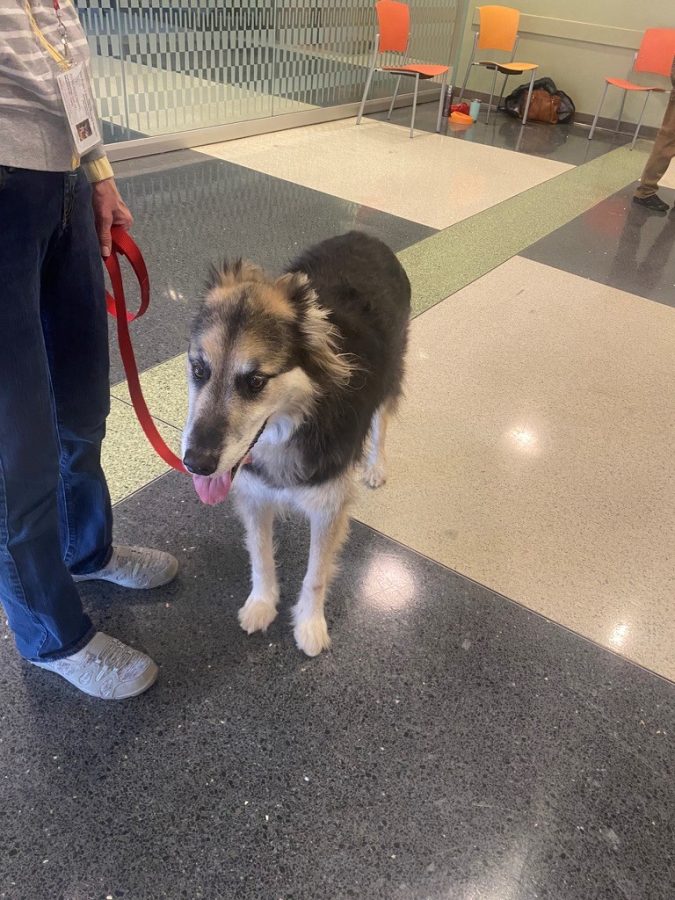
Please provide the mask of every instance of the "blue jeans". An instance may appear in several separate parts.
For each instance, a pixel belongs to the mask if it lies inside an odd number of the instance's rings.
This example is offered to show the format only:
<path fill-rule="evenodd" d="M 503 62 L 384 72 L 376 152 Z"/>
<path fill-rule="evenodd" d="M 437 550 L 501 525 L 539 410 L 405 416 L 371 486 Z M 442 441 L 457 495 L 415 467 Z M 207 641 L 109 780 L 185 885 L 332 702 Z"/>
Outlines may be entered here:
<path fill-rule="evenodd" d="M 0 167 L 0 597 L 21 655 L 30 660 L 56 659 L 79 650 L 95 634 L 71 575 L 95 572 L 109 561 L 112 551 L 112 519 L 110 499 L 99 456 L 109 407 L 109 364 L 103 274 L 91 202 L 91 191 L 83 173 L 50 173 Z"/>

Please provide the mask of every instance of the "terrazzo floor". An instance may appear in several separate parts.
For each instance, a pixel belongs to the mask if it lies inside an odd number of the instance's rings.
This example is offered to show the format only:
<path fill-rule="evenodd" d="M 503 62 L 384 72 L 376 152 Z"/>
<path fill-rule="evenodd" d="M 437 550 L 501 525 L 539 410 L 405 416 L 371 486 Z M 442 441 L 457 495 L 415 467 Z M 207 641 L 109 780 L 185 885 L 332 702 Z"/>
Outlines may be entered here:
<path fill-rule="evenodd" d="M 157 687 L 130 703 L 109 705 L 78 696 L 59 678 L 22 664 L 4 627 L 0 647 L 0 897 L 10 900 L 97 900 L 101 898 L 334 898 L 498 900 L 670 900 L 675 880 L 673 849 L 675 690 L 673 547 L 675 496 L 671 459 L 675 378 L 671 218 L 634 216 L 629 195 L 649 150 L 598 142 L 590 159 L 574 139 L 547 158 L 532 152 L 536 130 L 511 147 L 424 132 L 424 112 L 418 137 L 410 142 L 404 122 L 349 121 L 121 164 L 117 175 L 150 270 L 154 306 L 132 329 L 148 403 L 166 437 L 177 447 L 185 412 L 185 338 L 209 261 L 242 252 L 275 271 L 310 242 L 357 226 L 390 242 L 410 275 L 415 297 L 406 400 L 389 439 L 390 480 L 378 493 L 360 493 L 340 573 L 327 603 L 332 649 L 311 661 L 295 648 L 287 611 L 301 583 L 307 548 L 307 527 L 291 518 L 278 531 L 283 613 L 265 636 L 246 637 L 235 616 L 247 593 L 249 565 L 232 507 L 202 508 L 186 480 L 153 456 L 135 421 L 113 339 L 112 405 L 105 456 L 120 541 L 150 544 L 176 552 L 182 567 L 176 583 L 140 598 L 110 586 L 84 585 L 84 601 L 97 624 L 151 654 L 162 667 Z"/>

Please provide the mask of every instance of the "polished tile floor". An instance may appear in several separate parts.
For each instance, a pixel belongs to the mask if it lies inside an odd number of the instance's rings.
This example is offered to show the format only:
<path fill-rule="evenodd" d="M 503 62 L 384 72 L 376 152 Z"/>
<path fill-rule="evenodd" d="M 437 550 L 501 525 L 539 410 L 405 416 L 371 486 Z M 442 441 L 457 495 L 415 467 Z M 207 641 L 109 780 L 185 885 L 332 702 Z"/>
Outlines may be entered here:
<path fill-rule="evenodd" d="M 482 103 L 478 121 L 471 126 L 456 125 L 445 120 L 442 124 L 443 134 L 471 144 L 482 144 L 577 165 L 590 161 L 612 150 L 630 143 L 632 135 L 598 129 L 592 141 L 588 141 L 589 127 L 584 125 L 568 124 L 545 126 L 540 123 L 531 123 L 522 128 L 520 121 L 501 113 L 491 115 L 489 123 L 485 121 L 485 103 Z M 415 120 L 415 129 L 432 133 L 436 131 L 437 111 L 432 104 L 425 104 L 418 107 Z M 409 128 L 410 108 L 403 107 L 392 111 L 391 122 Z M 372 118 L 381 121 L 387 121 L 387 111 L 375 114 Z"/>
<path fill-rule="evenodd" d="M 627 186 L 553 233 L 546 236 L 526 249 L 523 254 L 529 258 L 601 283 L 620 288 L 633 294 L 675 307 L 675 214 L 655 214 L 641 206 L 632 204 L 632 186 Z M 662 187 L 659 195 L 671 205 L 675 202 L 675 192 L 672 188 Z"/>
<path fill-rule="evenodd" d="M 421 132 L 412 141 L 404 128 L 366 118 L 356 130 L 352 119 L 203 147 L 205 153 L 259 171 L 436 228 L 445 228 L 568 170 L 569 166 L 556 161 L 506 154 L 482 144 L 471 145 L 447 140 L 441 135 Z"/>
<path fill-rule="evenodd" d="M 20 663 L 5 632 L 0 643 L 0 898 L 31 900 L 121 898 L 371 898 L 387 900 L 668 900 L 674 884 L 675 609 L 673 605 L 675 325 L 671 220 L 667 217 L 636 217 L 629 201 L 650 145 L 630 151 L 609 141 L 585 158 L 577 141 L 544 160 L 531 151 L 537 135 L 510 146 L 423 133 L 410 142 L 404 124 L 352 121 L 123 164 L 118 171 L 152 275 L 154 309 L 133 330 L 147 399 L 167 439 L 177 447 L 185 411 L 184 356 L 188 324 L 210 260 L 243 252 L 275 271 L 311 240 L 360 226 L 390 242 L 407 268 L 415 293 L 406 400 L 390 435 L 390 481 L 377 493 L 360 493 L 341 571 L 328 604 L 333 649 L 312 661 L 295 650 L 287 612 L 302 578 L 307 528 L 292 519 L 278 533 L 283 613 L 265 637 L 246 638 L 235 614 L 247 591 L 247 559 L 232 507 L 202 508 L 187 481 L 152 456 L 135 422 L 118 360 L 113 363 L 113 407 L 105 451 L 119 540 L 147 542 L 175 551 L 183 566 L 177 583 L 145 597 L 87 584 L 84 600 L 101 626 L 152 653 L 162 667 L 157 687 L 132 703 L 109 706 L 75 696 L 68 685 Z M 673 200 L 674 172 L 662 195 Z"/>

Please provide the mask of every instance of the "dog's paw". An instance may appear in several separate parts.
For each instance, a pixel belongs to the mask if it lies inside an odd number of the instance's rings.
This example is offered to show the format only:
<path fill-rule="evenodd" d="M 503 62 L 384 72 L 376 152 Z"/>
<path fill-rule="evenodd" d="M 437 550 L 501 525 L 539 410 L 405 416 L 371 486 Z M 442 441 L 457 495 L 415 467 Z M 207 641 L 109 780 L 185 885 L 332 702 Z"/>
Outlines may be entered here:
<path fill-rule="evenodd" d="M 361 475 L 362 482 L 368 487 L 372 489 L 376 489 L 384 485 L 387 479 L 385 466 L 381 463 L 376 463 L 364 466 Z"/>
<path fill-rule="evenodd" d="M 298 648 L 311 657 L 317 656 L 322 650 L 327 649 L 330 645 L 330 639 L 325 618 L 321 615 L 305 620 L 298 621 L 294 628 L 294 635 Z"/>
<path fill-rule="evenodd" d="M 260 598 L 250 596 L 243 607 L 239 610 L 238 617 L 241 628 L 250 635 L 257 631 L 261 631 L 265 632 L 269 626 L 277 616 L 277 609 L 275 604 Z"/>

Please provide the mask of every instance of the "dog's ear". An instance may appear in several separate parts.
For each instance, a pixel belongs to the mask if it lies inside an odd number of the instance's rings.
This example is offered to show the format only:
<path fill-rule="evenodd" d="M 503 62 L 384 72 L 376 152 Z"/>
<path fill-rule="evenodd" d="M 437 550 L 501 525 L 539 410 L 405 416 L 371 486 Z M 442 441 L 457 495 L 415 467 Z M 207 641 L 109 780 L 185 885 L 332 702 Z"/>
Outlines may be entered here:
<path fill-rule="evenodd" d="M 207 292 L 218 288 L 228 288 L 240 283 L 251 282 L 262 282 L 266 280 L 262 269 L 250 261 L 240 259 L 235 260 L 231 265 L 226 258 L 220 267 L 211 266 L 209 272 L 206 285 Z"/>
<path fill-rule="evenodd" d="M 306 351 L 306 364 L 320 370 L 334 382 L 343 385 L 347 385 L 354 370 L 353 362 L 347 354 L 342 353 L 340 347 L 341 337 L 338 331 L 330 321 L 328 311 L 320 305 L 319 299 L 306 274 L 302 272 L 291 272 L 277 279 L 275 286 L 285 294 L 297 313 L 297 327 Z"/>
<path fill-rule="evenodd" d="M 282 276 L 276 280 L 275 286 L 282 291 L 285 295 L 297 308 L 301 308 L 309 301 L 316 301 L 316 295 L 310 285 L 308 276 L 302 272 L 291 272 Z"/>

